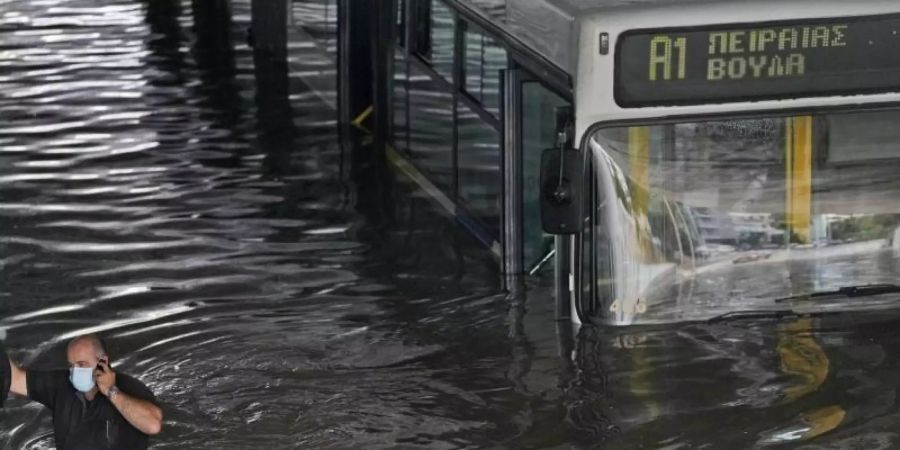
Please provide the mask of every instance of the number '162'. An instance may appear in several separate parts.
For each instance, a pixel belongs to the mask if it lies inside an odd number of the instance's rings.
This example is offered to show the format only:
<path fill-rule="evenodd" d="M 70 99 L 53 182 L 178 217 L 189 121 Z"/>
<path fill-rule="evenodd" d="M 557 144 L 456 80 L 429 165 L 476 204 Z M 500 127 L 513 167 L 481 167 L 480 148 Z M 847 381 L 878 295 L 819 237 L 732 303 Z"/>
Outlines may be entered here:
<path fill-rule="evenodd" d="M 682 80 L 686 78 L 687 37 L 681 37 L 673 38 L 663 35 L 653 37 L 650 44 L 649 81 L 666 80 L 673 80 L 673 74 L 677 79 Z M 677 53 L 677 61 L 673 61 L 676 55 Z"/>

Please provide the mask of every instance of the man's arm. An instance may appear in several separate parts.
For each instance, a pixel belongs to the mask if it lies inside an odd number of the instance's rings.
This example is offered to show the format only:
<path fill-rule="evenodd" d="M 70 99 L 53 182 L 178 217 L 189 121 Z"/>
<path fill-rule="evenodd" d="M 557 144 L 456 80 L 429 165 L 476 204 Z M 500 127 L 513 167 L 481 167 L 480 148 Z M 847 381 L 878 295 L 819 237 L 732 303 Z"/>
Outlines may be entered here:
<path fill-rule="evenodd" d="M 95 374 L 96 384 L 102 394 L 107 397 L 125 419 L 135 428 L 148 435 L 156 435 L 161 431 L 163 415 L 161 409 L 153 403 L 125 393 L 116 388 L 111 395 L 111 390 L 116 384 L 116 373 L 111 369 L 106 361 L 100 360 L 99 366 L 103 369 L 96 369 Z"/>
<path fill-rule="evenodd" d="M 26 371 L 23 370 L 10 360 L 9 361 L 11 372 L 11 377 L 10 392 L 21 396 L 26 397 L 28 393 L 27 390 L 27 376 Z"/>
<path fill-rule="evenodd" d="M 110 398 L 111 402 L 125 419 L 133 426 L 145 434 L 150 435 L 156 435 L 161 431 L 163 415 L 160 408 L 150 402 L 133 397 L 121 391 L 117 390 L 116 394 Z"/>

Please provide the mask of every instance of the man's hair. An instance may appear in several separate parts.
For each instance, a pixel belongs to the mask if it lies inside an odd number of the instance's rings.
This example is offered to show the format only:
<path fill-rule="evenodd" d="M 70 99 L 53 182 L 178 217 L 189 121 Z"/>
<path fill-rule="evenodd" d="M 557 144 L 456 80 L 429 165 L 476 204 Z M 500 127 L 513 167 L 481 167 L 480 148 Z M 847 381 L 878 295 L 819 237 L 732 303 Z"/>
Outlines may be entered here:
<path fill-rule="evenodd" d="M 97 356 L 104 356 L 109 357 L 106 350 L 106 346 L 102 338 L 98 335 L 93 333 L 76 337 L 71 340 L 68 345 L 70 348 L 74 345 L 81 342 L 86 342 L 92 345 L 95 351 Z"/>

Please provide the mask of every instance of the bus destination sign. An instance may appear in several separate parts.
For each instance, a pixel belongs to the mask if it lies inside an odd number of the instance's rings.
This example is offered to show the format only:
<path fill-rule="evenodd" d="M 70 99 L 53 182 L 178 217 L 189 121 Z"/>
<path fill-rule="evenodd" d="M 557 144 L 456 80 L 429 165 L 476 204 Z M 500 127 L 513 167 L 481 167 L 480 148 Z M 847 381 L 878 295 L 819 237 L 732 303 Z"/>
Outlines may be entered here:
<path fill-rule="evenodd" d="M 802 22 L 707 28 L 673 29 L 627 32 L 621 37 L 617 48 L 615 91 L 616 102 L 622 107 L 668 106 L 882 93 L 900 92 L 900 15 L 858 18 L 832 19 Z"/>

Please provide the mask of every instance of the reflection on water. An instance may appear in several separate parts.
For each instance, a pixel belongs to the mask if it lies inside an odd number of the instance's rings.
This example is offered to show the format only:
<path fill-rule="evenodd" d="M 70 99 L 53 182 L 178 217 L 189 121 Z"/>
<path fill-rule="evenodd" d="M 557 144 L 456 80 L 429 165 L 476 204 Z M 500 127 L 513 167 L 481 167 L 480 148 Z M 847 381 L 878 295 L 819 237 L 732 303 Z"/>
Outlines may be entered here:
<path fill-rule="evenodd" d="M 857 316 L 854 320 L 835 322 L 803 320 L 787 323 L 707 325 L 636 329 L 612 333 L 582 333 L 576 363 L 587 373 L 601 367 L 605 377 L 585 374 L 577 390 L 577 417 L 592 417 L 580 432 L 598 439 L 608 439 L 602 448 L 718 448 L 795 447 L 804 442 L 811 448 L 848 448 L 870 442 L 873 448 L 892 448 L 896 443 L 896 382 L 893 376 L 897 363 L 891 355 L 898 342 L 895 331 L 897 317 Z"/>
<path fill-rule="evenodd" d="M 197 36 L 208 23 L 192 23 L 192 3 L 163 0 L 86 2 L 13 0 L 0 3 L 0 310 L 0 329 L 15 357 L 36 368 L 61 362 L 64 342 L 75 334 L 94 330 L 107 334 L 118 369 L 139 376 L 158 394 L 166 411 L 166 428 L 154 448 L 188 449 L 412 447 L 603 448 L 738 448 L 805 443 L 816 448 L 892 448 L 898 442 L 896 413 L 898 328 L 893 318 L 860 316 L 790 323 L 744 323 L 607 330 L 554 323 L 553 303 L 543 286 L 533 286 L 526 300 L 498 296 L 494 260 L 406 182 L 393 176 L 359 135 L 340 142 L 332 91 L 310 89 L 332 86 L 324 48 L 293 46 L 289 74 L 252 55 L 243 42 L 250 3 L 232 0 L 227 33 Z M 38 449 L 53 447 L 48 414 L 17 398 L 0 411 L 0 447 Z M 297 1 L 293 13 L 311 22 L 321 11 Z M 851 259 L 833 271 L 864 270 Z"/>

